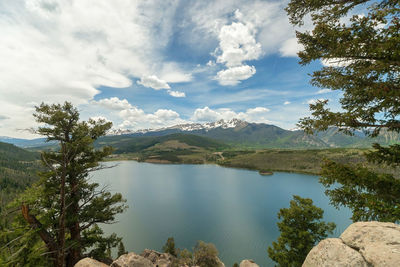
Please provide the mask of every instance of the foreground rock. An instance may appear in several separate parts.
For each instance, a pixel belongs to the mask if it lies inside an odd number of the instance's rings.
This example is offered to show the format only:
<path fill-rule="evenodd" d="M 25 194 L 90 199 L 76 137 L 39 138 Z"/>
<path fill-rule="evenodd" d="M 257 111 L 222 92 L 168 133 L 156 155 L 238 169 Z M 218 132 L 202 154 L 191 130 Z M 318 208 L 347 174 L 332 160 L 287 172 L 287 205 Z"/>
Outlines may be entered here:
<path fill-rule="evenodd" d="M 148 259 L 155 265 L 153 266 L 163 267 L 167 267 L 171 266 L 172 260 L 173 262 L 173 258 L 170 254 L 166 253 L 160 253 L 156 251 L 147 249 L 146 249 L 142 252 L 141 256 L 142 256 L 147 259 Z"/>
<path fill-rule="evenodd" d="M 257 265 L 254 261 L 250 260 L 244 260 L 240 263 L 239 267 L 259 267 L 259 265 Z"/>
<path fill-rule="evenodd" d="M 105 264 L 96 260 L 89 258 L 85 258 L 76 263 L 74 267 L 95 267 L 93 266 L 102 267 L 107 267 L 109 266 Z"/>
<path fill-rule="evenodd" d="M 173 262 L 177 259 L 167 253 L 162 253 L 152 250 L 145 249 L 140 255 L 132 252 L 127 254 L 122 255 L 111 264 L 110 267 L 173 267 Z M 89 258 L 84 258 L 73 267 L 108 267 L 108 265 Z M 260 267 L 252 261 L 248 260 L 241 261 L 240 267 Z M 224 263 L 218 259 L 218 267 L 225 267 Z M 199 267 L 197 266 L 179 265 L 182 267 Z"/>
<path fill-rule="evenodd" d="M 122 255 L 109 266 L 113 267 L 153 267 L 155 266 L 150 260 L 143 257 L 132 252 L 127 254 Z"/>
<path fill-rule="evenodd" d="M 303 264 L 303 267 L 326 266 L 400 266 L 400 226 L 393 223 L 369 222 L 358 222 L 349 226 L 342 234 L 339 238 L 330 238 L 323 240 L 315 247 L 311 250 Z"/>

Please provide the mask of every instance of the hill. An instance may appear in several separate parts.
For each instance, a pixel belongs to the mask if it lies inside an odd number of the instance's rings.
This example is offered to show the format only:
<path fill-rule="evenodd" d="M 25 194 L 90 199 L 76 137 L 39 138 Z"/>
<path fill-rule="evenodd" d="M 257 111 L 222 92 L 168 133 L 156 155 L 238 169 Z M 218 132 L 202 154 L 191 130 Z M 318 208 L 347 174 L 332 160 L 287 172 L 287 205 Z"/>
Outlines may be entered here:
<path fill-rule="evenodd" d="M 197 123 L 182 124 L 154 130 L 150 129 L 139 130 L 135 132 L 128 130 L 115 129 L 109 133 L 109 135 L 100 139 L 98 143 L 114 145 L 119 152 L 136 152 L 152 146 L 159 142 L 163 142 L 161 137 L 171 135 L 176 138 L 175 134 L 192 135 L 208 138 L 209 139 L 197 139 L 191 137 L 183 142 L 194 142 L 199 141 L 196 146 L 202 147 L 202 142 L 206 147 L 213 143 L 218 147 L 222 142 L 233 147 L 251 149 L 278 148 L 303 149 L 314 148 L 368 148 L 375 142 L 385 145 L 392 144 L 400 142 L 400 134 L 393 132 L 389 132 L 383 129 L 380 135 L 376 138 L 369 138 L 362 132 L 356 132 L 354 136 L 350 136 L 340 132 L 338 128 L 332 127 L 323 132 L 319 132 L 314 135 L 309 135 L 300 130 L 292 131 L 283 129 L 277 126 L 261 123 L 251 123 L 237 119 L 233 119 L 228 121 L 221 120 L 214 122 L 201 124 Z M 54 143 L 45 143 L 42 138 L 29 140 L 8 138 L 1 139 L 21 147 L 28 147 L 33 150 L 40 146 L 40 149 L 53 147 Z"/>
<path fill-rule="evenodd" d="M 229 147 L 229 146 L 219 141 L 214 140 L 210 138 L 189 134 L 182 134 L 178 133 L 174 134 L 159 136 L 109 136 L 103 137 L 98 140 L 95 145 L 98 146 L 108 145 L 112 146 L 117 154 L 124 153 L 131 153 L 140 152 L 144 150 L 149 150 L 156 147 L 157 149 L 168 148 L 168 141 L 171 145 L 171 141 L 175 141 L 178 145 L 179 142 L 182 146 L 177 145 L 176 149 L 183 149 L 192 148 L 212 150 L 225 149 Z"/>
<path fill-rule="evenodd" d="M 226 121 L 222 120 L 210 123 L 200 124 L 196 123 L 192 124 L 185 124 L 153 130 L 142 130 L 135 132 L 124 131 L 122 135 L 113 135 L 128 138 L 150 136 L 164 136 L 176 133 L 191 134 L 214 139 L 228 144 L 234 147 L 255 149 L 272 148 L 285 148 L 296 149 L 319 148 L 338 148 L 342 147 L 353 148 L 367 148 L 376 142 L 384 145 L 396 143 L 400 142 L 400 137 L 398 133 L 390 132 L 383 130 L 377 138 L 370 138 L 361 132 L 356 132 L 354 136 L 350 136 L 340 132 L 338 128 L 333 127 L 324 132 L 320 132 L 313 135 L 309 135 L 300 130 L 292 131 L 286 130 L 276 126 L 262 123 L 251 123 L 236 119 Z M 110 134 L 117 134 L 122 133 L 122 131 L 117 131 Z"/>
<path fill-rule="evenodd" d="M 114 158 L 122 159 L 135 159 L 141 161 L 160 163 L 204 163 L 204 159 L 205 155 L 212 153 L 218 150 L 230 149 L 230 146 L 218 141 L 208 138 L 195 135 L 185 134 L 171 134 L 164 136 L 143 136 L 139 137 L 119 136 L 109 136 L 101 138 L 96 144 L 96 146 L 111 145 L 115 148 Z"/>
<path fill-rule="evenodd" d="M 42 146 L 49 144 L 47 143 L 46 142 L 46 138 L 25 139 L 19 138 L 15 138 L 3 136 L 0 136 L 0 142 L 16 145 L 16 146 L 24 148 L 28 148 Z"/>
<path fill-rule="evenodd" d="M 39 153 L 31 152 L 7 143 L 0 142 L 0 208 L 14 197 L 16 193 L 20 192 L 39 178 L 36 173 L 40 167 L 39 161 Z"/>

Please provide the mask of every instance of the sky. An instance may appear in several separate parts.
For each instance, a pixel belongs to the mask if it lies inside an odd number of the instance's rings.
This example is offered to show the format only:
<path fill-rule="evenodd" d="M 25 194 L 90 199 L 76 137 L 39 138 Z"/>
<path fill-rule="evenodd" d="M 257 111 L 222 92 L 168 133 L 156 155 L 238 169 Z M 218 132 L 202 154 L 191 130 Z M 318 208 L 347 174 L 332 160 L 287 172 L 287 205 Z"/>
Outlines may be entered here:
<path fill-rule="evenodd" d="M 196 122 L 202 123 L 216 120 L 237 118 L 251 122 L 273 124 L 286 129 L 293 129 L 300 118 L 309 115 L 309 104 L 319 99 L 328 99 L 336 103 L 340 94 L 323 88 L 312 87 L 309 83 L 310 73 L 322 67 L 322 62 L 314 62 L 306 66 L 299 65 L 297 53 L 301 48 L 295 37 L 295 30 L 308 30 L 311 24 L 307 21 L 302 29 L 297 29 L 290 25 L 284 9 L 288 1 L 234 0 L 141 0 L 1 0 L 0 8 L 0 136 L 27 138 L 35 137 L 27 129 L 37 127 L 32 114 L 39 103 L 62 103 L 69 100 L 79 109 L 82 119 L 101 118 L 112 121 L 114 128 L 135 130 L 147 128 L 159 128 L 183 123 Z"/>

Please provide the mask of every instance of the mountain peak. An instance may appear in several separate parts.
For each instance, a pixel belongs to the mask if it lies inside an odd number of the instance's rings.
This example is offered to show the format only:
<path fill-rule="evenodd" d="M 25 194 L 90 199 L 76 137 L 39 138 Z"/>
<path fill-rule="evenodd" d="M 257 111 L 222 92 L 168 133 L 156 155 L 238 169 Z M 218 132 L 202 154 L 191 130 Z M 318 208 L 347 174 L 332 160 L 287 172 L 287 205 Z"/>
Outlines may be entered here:
<path fill-rule="evenodd" d="M 217 128 L 227 129 L 228 128 L 234 128 L 240 126 L 246 126 L 248 123 L 245 121 L 235 118 L 231 118 L 233 119 L 227 120 L 221 119 L 217 121 L 212 122 L 200 123 L 192 123 L 180 124 L 172 126 L 155 129 L 143 129 L 135 131 L 124 129 L 114 129 L 109 132 L 108 135 L 116 135 L 137 134 L 143 134 L 151 132 L 155 132 L 167 130 L 176 130 L 188 132 L 200 130 L 204 130 L 206 131 Z"/>
<path fill-rule="evenodd" d="M 234 128 L 240 125 L 241 124 L 245 123 L 248 124 L 246 122 L 236 118 L 232 118 L 234 119 L 228 120 L 220 119 L 220 120 L 213 122 L 206 123 L 202 124 L 203 127 L 207 129 L 216 128 L 220 127 L 224 129 L 229 128 Z"/>

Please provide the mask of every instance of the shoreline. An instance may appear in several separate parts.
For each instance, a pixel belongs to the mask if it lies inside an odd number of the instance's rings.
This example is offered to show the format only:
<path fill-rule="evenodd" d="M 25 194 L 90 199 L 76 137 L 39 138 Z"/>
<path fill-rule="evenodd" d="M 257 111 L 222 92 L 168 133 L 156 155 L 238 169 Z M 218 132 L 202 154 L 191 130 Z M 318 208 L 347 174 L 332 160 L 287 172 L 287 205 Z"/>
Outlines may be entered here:
<path fill-rule="evenodd" d="M 218 162 L 205 162 L 201 163 L 185 162 L 175 162 L 164 160 L 148 160 L 140 161 L 138 157 L 127 158 L 121 157 L 115 157 L 111 158 L 107 158 L 104 162 L 125 161 L 135 161 L 139 163 L 145 163 L 163 165 L 215 165 L 220 167 L 238 169 L 256 171 L 262 176 L 272 176 L 276 172 L 295 173 L 299 174 L 314 175 L 318 177 L 319 173 L 310 172 L 299 170 L 292 170 L 276 169 L 272 169 L 266 170 L 254 168 L 239 166 L 219 164 Z"/>

